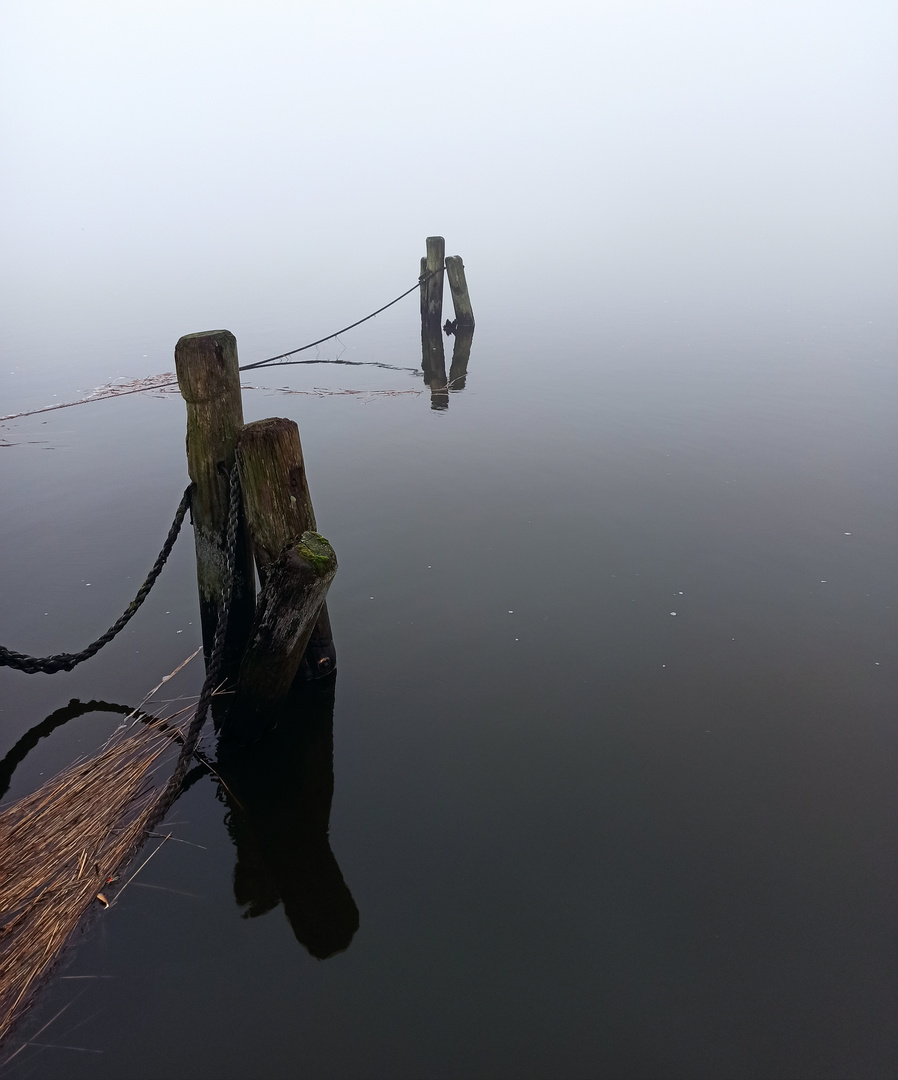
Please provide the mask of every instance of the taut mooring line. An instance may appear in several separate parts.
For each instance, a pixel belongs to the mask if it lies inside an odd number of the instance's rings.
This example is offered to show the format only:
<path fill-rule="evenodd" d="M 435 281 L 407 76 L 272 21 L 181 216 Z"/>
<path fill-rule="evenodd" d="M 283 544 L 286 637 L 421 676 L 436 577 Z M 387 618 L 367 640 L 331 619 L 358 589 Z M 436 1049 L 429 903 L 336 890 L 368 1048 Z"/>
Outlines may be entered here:
<path fill-rule="evenodd" d="M 365 317 L 327 336 L 303 346 L 264 360 L 242 366 L 239 370 L 251 370 L 271 364 L 331 340 L 373 318 L 420 288 L 423 283 L 435 274 L 443 272 L 443 268 L 421 276 L 416 284 L 391 301 Z M 341 361 L 329 361 L 337 364 Z"/>
<path fill-rule="evenodd" d="M 377 310 L 333 333 L 297 348 L 257 362 L 240 366 L 239 371 L 253 370 L 266 366 L 284 366 L 302 364 L 331 364 L 349 366 L 374 366 L 382 369 L 418 373 L 418 368 L 406 368 L 375 362 L 318 359 L 301 361 L 291 361 L 287 358 L 331 340 L 375 317 L 418 289 L 428 278 L 445 271 L 443 267 L 420 276 L 416 284 Z M 177 378 L 163 382 L 154 381 L 148 385 L 100 396 L 83 398 L 76 401 L 56 404 L 14 414 L 0 416 L 0 422 L 12 420 L 84 404 L 177 385 Z M 160 376 L 150 377 L 157 380 Z"/>

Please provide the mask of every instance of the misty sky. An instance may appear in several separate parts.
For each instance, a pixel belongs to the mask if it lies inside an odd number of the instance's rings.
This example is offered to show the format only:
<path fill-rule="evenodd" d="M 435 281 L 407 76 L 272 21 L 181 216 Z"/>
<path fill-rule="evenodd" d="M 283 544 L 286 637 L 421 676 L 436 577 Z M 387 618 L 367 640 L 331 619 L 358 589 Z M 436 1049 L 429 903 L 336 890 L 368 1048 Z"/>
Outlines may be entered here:
<path fill-rule="evenodd" d="M 349 267 L 381 275 L 351 311 L 412 281 L 425 234 L 440 231 L 469 262 L 539 260 L 552 274 L 593 265 L 600 277 L 655 287 L 678 278 L 779 287 L 806 278 L 812 288 L 893 288 L 896 204 L 896 72 L 898 9 L 892 2 L 743 2 L 591 3 L 254 2 L 10 0 L 0 15 L 3 292 L 14 306 L 62 296 L 126 295 L 138 289 L 162 305 L 202 280 L 232 293 L 288 274 L 333 292 L 346 282 Z"/>

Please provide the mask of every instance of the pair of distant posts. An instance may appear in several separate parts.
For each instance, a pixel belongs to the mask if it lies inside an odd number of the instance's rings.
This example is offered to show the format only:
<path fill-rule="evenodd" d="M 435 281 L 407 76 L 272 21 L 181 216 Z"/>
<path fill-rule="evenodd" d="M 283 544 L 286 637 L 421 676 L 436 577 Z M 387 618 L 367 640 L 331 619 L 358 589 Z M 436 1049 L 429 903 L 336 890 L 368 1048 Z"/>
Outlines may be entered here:
<path fill-rule="evenodd" d="M 450 391 L 464 390 L 474 329 L 474 318 L 466 281 L 463 259 L 459 256 L 445 256 L 445 242 L 443 237 L 433 236 L 426 239 L 426 256 L 421 259 L 420 274 L 420 295 L 422 342 L 422 365 L 425 381 L 431 391 L 431 407 L 440 410 L 448 408 Z M 443 279 L 448 279 L 455 315 L 455 319 L 441 326 L 443 303 Z M 447 376 L 443 339 L 443 332 L 455 338 L 450 368 Z"/>

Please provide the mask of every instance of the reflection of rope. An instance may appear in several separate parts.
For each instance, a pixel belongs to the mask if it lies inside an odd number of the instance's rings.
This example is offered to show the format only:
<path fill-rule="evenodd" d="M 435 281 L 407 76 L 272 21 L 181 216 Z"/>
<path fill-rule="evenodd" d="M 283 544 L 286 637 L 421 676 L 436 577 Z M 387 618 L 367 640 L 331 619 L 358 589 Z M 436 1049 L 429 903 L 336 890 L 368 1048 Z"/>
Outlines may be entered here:
<path fill-rule="evenodd" d="M 68 705 L 54 711 L 40 723 L 25 733 L 0 762 L 0 798 L 4 797 L 9 789 L 13 773 L 17 767 L 42 739 L 47 737 L 69 721 L 90 713 L 114 713 L 138 720 L 142 723 L 154 725 L 157 731 L 170 733 L 173 741 L 182 745 L 184 740 L 178 728 L 169 725 L 161 718 L 129 705 L 93 700 L 85 702 L 72 698 Z M 204 769 L 207 774 L 212 768 L 203 764 Z"/>
<path fill-rule="evenodd" d="M 264 360 L 241 366 L 240 371 L 256 369 L 265 366 L 284 366 L 300 364 L 331 364 L 351 366 L 371 366 L 383 369 L 418 373 L 418 369 L 399 367 L 377 362 L 320 359 L 296 361 L 291 361 L 287 358 L 331 340 L 373 318 L 420 288 L 426 280 L 438 273 L 442 273 L 444 268 L 421 275 L 416 284 L 389 302 L 370 314 L 333 333 L 297 348 Z M 17 419 L 99 400 L 104 400 L 103 396 L 98 395 L 70 402 L 56 404 L 14 414 L 0 416 L 0 421 Z M 115 398 L 149 390 L 157 390 L 178 384 L 176 377 L 159 383 L 160 376 L 153 376 L 151 384 L 104 395 Z"/>
<path fill-rule="evenodd" d="M 94 656 L 124 628 L 145 600 L 167 561 L 178 535 L 190 502 L 193 484 L 184 491 L 173 522 L 161 552 L 135 597 L 123 614 L 106 632 L 83 650 L 75 654 L 62 653 L 44 657 L 35 657 L 15 652 L 0 646 L 0 667 L 7 666 L 25 673 L 54 673 L 71 670 L 80 663 Z"/>
<path fill-rule="evenodd" d="M 93 700 L 81 703 L 78 699 L 72 699 L 68 705 L 53 712 L 44 720 L 24 734 L 0 762 L 0 799 L 4 796 L 9 788 L 14 770 L 41 739 L 47 737 L 57 728 L 70 720 L 91 712 L 110 712 L 128 715 L 133 711 L 131 706 Z"/>

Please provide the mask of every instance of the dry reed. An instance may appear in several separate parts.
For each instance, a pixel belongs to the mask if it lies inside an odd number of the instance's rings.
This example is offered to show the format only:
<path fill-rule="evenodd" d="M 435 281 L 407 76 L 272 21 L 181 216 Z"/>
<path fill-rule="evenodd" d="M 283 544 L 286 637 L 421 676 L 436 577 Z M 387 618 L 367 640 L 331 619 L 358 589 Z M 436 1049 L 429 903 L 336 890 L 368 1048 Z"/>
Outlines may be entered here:
<path fill-rule="evenodd" d="M 170 788 L 169 780 L 194 709 L 188 707 L 165 719 L 134 711 L 93 758 L 76 762 L 33 793 L 0 810 L 0 1018 L 0 1044 L 22 1016 L 90 907 L 114 903 L 112 885 L 124 865 L 134 856 L 163 807 L 161 802 Z"/>

